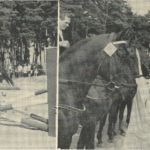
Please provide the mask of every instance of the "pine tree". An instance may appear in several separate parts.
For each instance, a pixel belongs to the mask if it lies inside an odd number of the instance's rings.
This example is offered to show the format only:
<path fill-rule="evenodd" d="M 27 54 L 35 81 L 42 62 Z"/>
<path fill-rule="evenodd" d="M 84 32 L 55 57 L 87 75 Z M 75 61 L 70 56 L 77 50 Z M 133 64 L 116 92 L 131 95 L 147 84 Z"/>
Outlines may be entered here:
<path fill-rule="evenodd" d="M 23 62 L 28 62 L 29 52 L 28 48 L 31 41 L 34 41 L 38 50 L 39 55 L 42 47 L 42 46 L 46 46 L 47 38 L 49 37 L 53 38 L 53 41 L 56 41 L 57 37 L 56 38 L 57 26 L 57 2 L 45 1 L 8 1 L 10 2 L 2 1 L 4 2 L 0 2 L 0 49 L 2 52 L 8 50 L 6 49 L 10 49 L 10 51 L 12 58 L 14 64 L 15 64 Z M 55 31 L 55 36 L 53 36 L 54 34 Z M 56 45 L 56 42 L 53 44 Z"/>
<path fill-rule="evenodd" d="M 88 29 L 93 28 L 95 28 L 99 34 L 113 32 L 118 32 L 129 26 L 130 26 L 130 22 L 132 22 L 129 18 L 133 18 L 133 14 L 130 7 L 127 5 L 126 1 L 120 0 L 83 0 L 79 1 L 73 0 L 61 0 L 60 7 L 61 5 L 61 11 L 62 13 L 66 13 L 66 12 L 72 15 L 72 21 L 70 27 L 71 36 L 72 40 L 72 44 L 79 40 L 86 37 Z"/>

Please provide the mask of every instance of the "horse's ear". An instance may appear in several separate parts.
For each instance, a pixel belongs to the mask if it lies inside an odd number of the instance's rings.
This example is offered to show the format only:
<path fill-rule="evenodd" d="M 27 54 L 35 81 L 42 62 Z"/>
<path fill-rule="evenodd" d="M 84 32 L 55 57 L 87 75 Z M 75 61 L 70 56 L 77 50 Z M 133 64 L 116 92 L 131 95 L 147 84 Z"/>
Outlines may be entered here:
<path fill-rule="evenodd" d="M 115 32 L 111 32 L 113 33 L 110 33 L 109 39 L 110 43 L 111 41 L 115 41 L 117 37 L 117 34 Z"/>
<path fill-rule="evenodd" d="M 118 32 L 117 35 L 116 40 L 120 40 L 122 35 L 122 32 Z"/>

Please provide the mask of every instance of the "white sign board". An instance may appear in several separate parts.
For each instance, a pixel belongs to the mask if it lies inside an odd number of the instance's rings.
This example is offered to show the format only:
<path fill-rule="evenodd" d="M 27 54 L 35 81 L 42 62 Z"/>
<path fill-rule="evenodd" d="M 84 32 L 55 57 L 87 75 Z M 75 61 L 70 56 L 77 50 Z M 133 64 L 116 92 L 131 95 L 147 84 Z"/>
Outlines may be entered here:
<path fill-rule="evenodd" d="M 104 50 L 106 53 L 107 54 L 110 56 L 112 56 L 116 51 L 117 49 L 118 48 L 111 43 L 108 43 L 104 49 Z"/>

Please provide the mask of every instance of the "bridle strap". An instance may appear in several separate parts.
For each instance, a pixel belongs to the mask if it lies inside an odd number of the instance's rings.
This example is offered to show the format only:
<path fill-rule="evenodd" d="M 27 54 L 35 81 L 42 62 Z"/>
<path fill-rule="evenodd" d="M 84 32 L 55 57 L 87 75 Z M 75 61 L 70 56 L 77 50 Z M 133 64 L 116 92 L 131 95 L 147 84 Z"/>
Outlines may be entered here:
<path fill-rule="evenodd" d="M 110 83 L 106 84 L 99 84 L 88 82 L 86 82 L 74 80 L 61 79 L 58 81 L 62 84 L 73 84 L 86 85 L 90 85 L 91 86 L 92 85 L 102 87 L 108 86 L 109 84 Z"/>
<path fill-rule="evenodd" d="M 54 108 L 59 109 L 63 109 L 77 113 L 81 112 L 85 112 L 86 110 L 86 108 L 84 104 L 82 104 L 83 108 L 84 109 L 80 109 L 69 105 L 64 104 L 60 104 L 56 107 Z"/>
<path fill-rule="evenodd" d="M 126 83 L 121 82 L 117 84 L 116 83 L 112 81 L 108 82 L 108 84 L 100 84 L 88 82 L 86 82 L 74 80 L 61 79 L 58 81 L 62 84 L 72 84 L 87 85 L 92 86 L 105 87 L 109 87 L 109 85 L 113 84 L 114 86 L 115 88 L 115 86 L 119 88 L 119 86 L 130 87 L 136 87 L 137 85 L 136 84 L 132 84 Z"/>

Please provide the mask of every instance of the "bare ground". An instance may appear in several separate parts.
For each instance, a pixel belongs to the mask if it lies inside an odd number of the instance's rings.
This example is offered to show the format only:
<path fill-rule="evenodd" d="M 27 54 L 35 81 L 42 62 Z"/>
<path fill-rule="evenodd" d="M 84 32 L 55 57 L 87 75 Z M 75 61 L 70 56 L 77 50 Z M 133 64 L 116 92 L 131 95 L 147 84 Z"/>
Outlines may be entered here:
<path fill-rule="evenodd" d="M 0 116 L 0 148 L 1 150 L 6 149 L 21 149 L 19 150 L 26 149 L 42 149 L 40 150 L 47 149 L 54 149 L 55 147 L 55 138 L 53 137 L 48 136 L 48 133 L 44 131 L 28 129 L 19 124 L 20 117 L 24 117 L 24 114 L 15 113 L 17 112 L 12 110 L 11 110 L 6 112 L 2 114 L 6 113 L 7 115 L 11 115 L 9 119 L 2 119 Z M 24 103 L 25 101 L 29 103 L 33 101 L 39 100 L 43 99 L 44 101 L 47 100 L 47 93 L 39 95 L 40 96 L 34 96 L 34 92 L 41 89 L 47 89 L 47 83 L 46 76 L 41 76 L 37 77 L 33 77 L 29 78 L 30 77 L 24 78 L 19 78 L 14 80 L 15 82 L 15 86 L 20 87 L 18 88 L 22 89 L 17 91 L 11 90 L 0 91 L 0 102 L 13 103 Z M 23 111 L 27 113 L 34 113 L 43 117 L 48 118 L 48 105 L 46 104 L 34 105 L 34 102 L 32 106 L 19 107 L 16 109 Z M 2 115 L 1 111 L 0 115 Z M 12 120 L 10 120 L 11 117 Z M 7 83 L 2 83 L 5 84 Z"/>
<path fill-rule="evenodd" d="M 106 150 L 120 150 L 122 145 L 123 145 L 123 143 L 125 136 L 120 135 L 118 128 L 118 124 L 117 122 L 116 129 L 117 135 L 115 137 L 113 142 L 111 142 L 108 140 L 107 131 L 108 124 L 108 120 L 107 120 L 103 130 L 103 143 L 102 145 L 98 145 L 97 143 L 97 139 L 96 136 L 97 136 L 95 133 L 95 149 Z M 76 148 L 80 133 L 81 129 L 81 127 L 79 127 L 78 131 L 73 137 L 72 146 L 71 144 L 71 149 L 75 149 Z M 97 134 L 99 124 L 97 124 L 96 132 Z M 126 127 L 124 124 L 124 128 L 126 131 Z"/>

